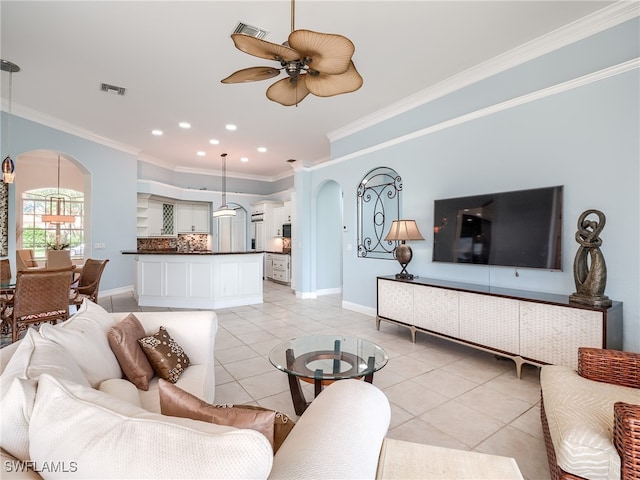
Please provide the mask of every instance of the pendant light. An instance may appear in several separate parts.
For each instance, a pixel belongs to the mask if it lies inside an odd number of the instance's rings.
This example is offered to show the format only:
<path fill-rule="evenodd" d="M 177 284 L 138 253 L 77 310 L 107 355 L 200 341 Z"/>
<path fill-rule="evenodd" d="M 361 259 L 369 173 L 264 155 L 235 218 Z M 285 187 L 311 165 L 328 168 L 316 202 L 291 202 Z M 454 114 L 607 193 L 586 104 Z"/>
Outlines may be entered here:
<path fill-rule="evenodd" d="M 9 113 L 7 125 L 7 149 L 8 153 L 1 165 L 2 175 L 2 181 L 5 183 L 14 183 L 15 175 L 14 173 L 15 169 L 14 163 L 10 156 L 11 152 L 11 135 L 12 113 L 12 81 L 13 73 L 20 71 L 20 67 L 12 62 L 2 59 L 0 63 L 1 70 L 9 72 L 9 96 L 8 113 Z"/>
<path fill-rule="evenodd" d="M 222 160 L 222 204 L 217 210 L 212 213 L 214 218 L 236 216 L 236 211 L 227 205 L 226 196 L 226 161 L 227 153 L 221 154 Z"/>
<path fill-rule="evenodd" d="M 45 214 L 41 216 L 43 222 L 59 225 L 67 223 L 75 223 L 75 216 L 70 213 L 70 197 L 60 193 L 60 155 L 58 155 L 57 178 L 57 194 L 47 196 L 47 201 L 45 207 Z"/>

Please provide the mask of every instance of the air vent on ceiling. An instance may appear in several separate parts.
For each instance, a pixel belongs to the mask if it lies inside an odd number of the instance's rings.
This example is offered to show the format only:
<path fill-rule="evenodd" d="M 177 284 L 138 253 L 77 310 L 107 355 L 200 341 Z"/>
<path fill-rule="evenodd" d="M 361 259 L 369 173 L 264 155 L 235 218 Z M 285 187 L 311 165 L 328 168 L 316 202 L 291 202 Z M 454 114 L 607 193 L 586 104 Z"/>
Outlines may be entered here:
<path fill-rule="evenodd" d="M 239 22 L 235 29 L 232 33 L 240 33 L 254 37 L 259 39 L 263 39 L 268 33 L 268 32 L 257 27 L 252 26 Z"/>
<path fill-rule="evenodd" d="M 124 87 L 120 87 L 113 85 L 102 83 L 101 86 L 101 90 L 108 93 L 114 93 L 121 96 L 125 95 L 126 90 Z"/>

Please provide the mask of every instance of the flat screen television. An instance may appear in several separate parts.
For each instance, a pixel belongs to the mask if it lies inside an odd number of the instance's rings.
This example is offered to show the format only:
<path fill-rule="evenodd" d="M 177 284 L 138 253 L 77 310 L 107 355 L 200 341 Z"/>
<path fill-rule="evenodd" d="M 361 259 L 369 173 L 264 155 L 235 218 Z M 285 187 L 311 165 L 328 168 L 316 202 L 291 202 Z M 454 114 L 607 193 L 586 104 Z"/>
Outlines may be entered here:
<path fill-rule="evenodd" d="M 436 200 L 434 204 L 434 229 L 433 262 L 441 262 L 493 265 L 554 270 L 561 270 L 562 232 L 562 214 L 563 186 L 550 187 Z"/>

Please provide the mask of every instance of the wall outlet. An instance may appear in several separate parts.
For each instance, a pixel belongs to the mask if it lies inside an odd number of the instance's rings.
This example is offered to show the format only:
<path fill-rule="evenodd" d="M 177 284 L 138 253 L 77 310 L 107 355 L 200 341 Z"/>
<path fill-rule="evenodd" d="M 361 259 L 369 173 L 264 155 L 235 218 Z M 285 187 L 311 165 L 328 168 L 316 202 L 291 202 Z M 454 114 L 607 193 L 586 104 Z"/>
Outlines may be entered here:
<path fill-rule="evenodd" d="M 104 249 L 106 248 L 105 243 L 95 243 L 94 246 L 95 249 Z"/>

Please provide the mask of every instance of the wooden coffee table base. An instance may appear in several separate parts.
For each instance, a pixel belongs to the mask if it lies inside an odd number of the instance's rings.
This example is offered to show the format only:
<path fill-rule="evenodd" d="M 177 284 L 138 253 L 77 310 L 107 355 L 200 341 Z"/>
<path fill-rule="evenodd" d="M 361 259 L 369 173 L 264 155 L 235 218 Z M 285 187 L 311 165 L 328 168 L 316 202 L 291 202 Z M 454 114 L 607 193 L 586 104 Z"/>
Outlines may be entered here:
<path fill-rule="evenodd" d="M 324 378 L 324 373 L 322 369 L 312 370 L 307 367 L 309 363 L 319 360 L 333 360 L 333 375 L 338 373 L 345 378 L 363 378 L 362 376 L 350 376 L 350 372 L 357 372 L 357 365 L 365 363 L 363 359 L 353 354 L 339 351 L 339 348 L 333 351 L 329 350 L 309 352 L 296 357 L 292 349 L 287 349 L 286 354 L 287 368 L 293 371 L 302 372 L 304 375 L 295 375 L 291 373 L 287 373 L 291 395 L 294 406 L 295 412 L 298 416 L 302 415 L 310 403 L 306 401 L 301 385 L 300 381 L 314 384 L 314 398 L 320 394 L 324 385 L 330 384 L 338 379 L 332 378 Z M 366 382 L 372 383 L 375 361 L 375 357 L 369 357 L 367 362 L 369 373 L 363 377 Z M 350 364 L 352 368 L 344 372 L 339 371 L 341 361 Z"/>

